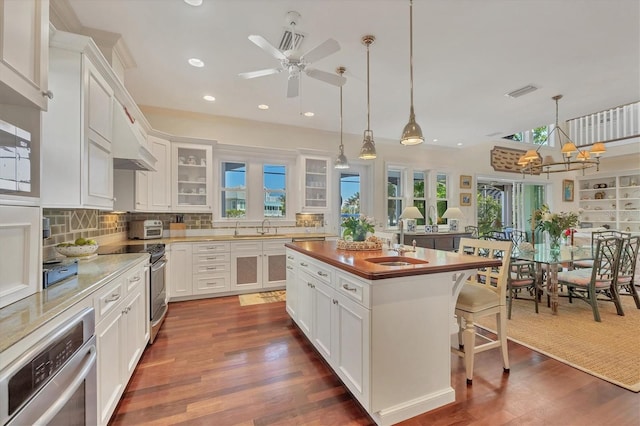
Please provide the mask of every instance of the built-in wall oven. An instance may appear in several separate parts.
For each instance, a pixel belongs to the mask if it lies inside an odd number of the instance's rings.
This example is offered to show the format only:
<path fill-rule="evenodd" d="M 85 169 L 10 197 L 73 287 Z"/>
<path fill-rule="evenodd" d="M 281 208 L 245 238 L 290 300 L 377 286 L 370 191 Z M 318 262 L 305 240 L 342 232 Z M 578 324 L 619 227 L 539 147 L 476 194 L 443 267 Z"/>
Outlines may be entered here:
<path fill-rule="evenodd" d="M 0 373 L 0 425 L 61 425 L 70 426 L 95 424 L 97 417 L 96 346 L 94 333 L 95 319 L 93 308 L 87 308 L 50 334 L 46 338 L 30 349 Z"/>

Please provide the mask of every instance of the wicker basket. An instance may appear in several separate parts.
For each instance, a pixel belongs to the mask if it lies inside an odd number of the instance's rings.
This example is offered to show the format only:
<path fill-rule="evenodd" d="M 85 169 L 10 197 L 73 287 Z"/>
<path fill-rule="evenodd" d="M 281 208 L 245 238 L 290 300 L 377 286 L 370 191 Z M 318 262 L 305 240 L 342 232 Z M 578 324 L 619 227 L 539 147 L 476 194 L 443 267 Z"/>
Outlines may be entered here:
<path fill-rule="evenodd" d="M 360 250 L 358 251 L 367 250 L 380 250 L 382 247 L 382 241 L 347 241 L 342 239 L 337 241 L 337 248 L 345 250 Z"/>

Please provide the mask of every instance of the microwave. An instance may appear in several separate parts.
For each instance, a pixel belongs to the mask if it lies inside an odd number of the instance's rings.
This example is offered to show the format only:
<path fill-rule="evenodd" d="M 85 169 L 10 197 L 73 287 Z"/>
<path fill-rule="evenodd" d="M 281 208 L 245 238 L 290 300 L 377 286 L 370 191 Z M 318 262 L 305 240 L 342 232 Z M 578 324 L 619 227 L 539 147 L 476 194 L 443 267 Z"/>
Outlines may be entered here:
<path fill-rule="evenodd" d="M 158 239 L 163 237 L 163 226 L 161 220 L 138 220 L 129 222 L 129 239 Z"/>
<path fill-rule="evenodd" d="M 32 189 L 31 180 L 31 134 L 28 132 L 10 123 L 0 120 L 0 193 L 6 193 L 18 195 L 30 194 Z"/>

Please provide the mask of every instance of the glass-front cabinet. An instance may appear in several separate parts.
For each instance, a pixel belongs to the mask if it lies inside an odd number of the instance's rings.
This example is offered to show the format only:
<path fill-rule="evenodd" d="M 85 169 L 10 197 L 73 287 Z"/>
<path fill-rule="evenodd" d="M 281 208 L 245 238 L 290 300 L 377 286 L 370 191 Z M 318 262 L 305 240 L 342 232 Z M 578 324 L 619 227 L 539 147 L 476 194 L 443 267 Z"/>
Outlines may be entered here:
<path fill-rule="evenodd" d="M 328 206 L 328 200 L 330 196 L 329 191 L 329 160 L 326 158 L 312 157 L 303 157 L 304 177 L 304 188 L 303 209 L 310 210 L 326 209 Z"/>
<path fill-rule="evenodd" d="M 173 208 L 178 211 L 211 211 L 212 207 L 212 147 L 207 145 L 180 143 L 173 143 L 172 155 L 173 171 L 172 176 L 173 180 L 172 189 Z"/>
<path fill-rule="evenodd" d="M 578 181 L 579 206 L 581 210 L 580 217 L 581 222 L 596 227 L 605 227 L 630 232 L 640 232 L 640 174 L 636 171 L 628 171 L 613 175 L 600 175 L 583 178 Z"/>

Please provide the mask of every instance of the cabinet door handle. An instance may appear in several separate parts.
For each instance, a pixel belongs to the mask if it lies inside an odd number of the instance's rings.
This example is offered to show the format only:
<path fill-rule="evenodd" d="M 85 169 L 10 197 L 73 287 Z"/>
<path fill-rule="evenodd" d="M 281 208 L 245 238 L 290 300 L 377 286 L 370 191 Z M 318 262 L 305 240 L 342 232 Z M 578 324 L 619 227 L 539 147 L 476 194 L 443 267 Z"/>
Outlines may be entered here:
<path fill-rule="evenodd" d="M 343 284 L 343 288 L 348 291 L 355 292 L 357 291 L 357 288 L 353 287 L 349 287 L 348 284 Z"/>
<path fill-rule="evenodd" d="M 309 265 L 303 262 L 300 262 L 300 265 L 304 267 L 308 267 Z"/>
<path fill-rule="evenodd" d="M 109 297 L 105 299 L 105 302 L 109 303 L 117 301 L 120 298 L 120 294 L 118 293 L 114 293 Z"/>
<path fill-rule="evenodd" d="M 317 273 L 318 275 L 323 277 L 327 277 L 329 275 L 326 273 L 321 271 L 317 271 Z"/>
<path fill-rule="evenodd" d="M 332 299 L 332 303 L 335 305 L 337 305 L 339 303 L 338 300 L 334 299 Z"/>
<path fill-rule="evenodd" d="M 46 90 L 48 91 L 42 91 L 41 93 L 43 97 L 47 97 L 49 99 L 53 99 L 54 96 L 52 91 L 50 90 Z"/>

